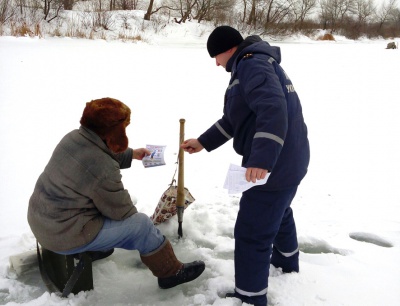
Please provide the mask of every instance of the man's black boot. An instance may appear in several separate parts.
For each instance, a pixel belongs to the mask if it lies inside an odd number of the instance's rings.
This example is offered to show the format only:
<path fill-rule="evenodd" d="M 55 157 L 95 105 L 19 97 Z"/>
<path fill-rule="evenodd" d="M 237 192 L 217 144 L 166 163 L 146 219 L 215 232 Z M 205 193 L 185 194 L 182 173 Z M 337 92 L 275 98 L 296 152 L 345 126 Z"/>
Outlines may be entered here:
<path fill-rule="evenodd" d="M 205 263 L 202 261 L 196 261 L 184 264 L 177 259 L 174 253 L 172 246 L 166 238 L 164 243 L 157 249 L 150 253 L 141 256 L 142 261 L 152 272 L 158 279 L 159 288 L 166 289 L 171 288 L 183 283 L 191 281 L 201 275 L 205 268 Z"/>
<path fill-rule="evenodd" d="M 183 264 L 183 267 L 178 271 L 176 275 L 165 278 L 158 278 L 158 283 L 160 288 L 165 289 L 171 288 L 184 283 L 189 282 L 195 279 L 202 274 L 205 268 L 205 263 L 202 261 L 193 261 L 195 262 L 187 263 Z"/>
<path fill-rule="evenodd" d="M 267 306 L 267 300 L 266 295 L 258 296 L 249 297 L 251 296 L 245 296 L 240 294 L 235 291 L 235 292 L 226 293 L 225 298 L 235 298 L 239 299 L 244 303 L 256 306 Z"/>
<path fill-rule="evenodd" d="M 275 268 L 281 268 L 283 273 L 286 273 L 299 272 L 299 250 L 295 253 L 288 256 L 285 255 L 274 246 L 270 262 Z"/>

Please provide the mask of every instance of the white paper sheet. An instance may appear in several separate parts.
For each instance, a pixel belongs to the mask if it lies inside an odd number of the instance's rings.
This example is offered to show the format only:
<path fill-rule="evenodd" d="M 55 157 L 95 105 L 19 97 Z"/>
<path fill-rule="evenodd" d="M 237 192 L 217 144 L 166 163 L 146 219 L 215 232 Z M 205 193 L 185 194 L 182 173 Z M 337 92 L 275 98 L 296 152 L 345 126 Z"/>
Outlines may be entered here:
<path fill-rule="evenodd" d="M 226 177 L 224 185 L 224 188 L 227 189 L 229 194 L 241 193 L 257 185 L 262 185 L 266 183 L 270 174 L 269 172 L 264 179 L 258 180 L 255 183 L 251 182 L 247 182 L 245 175 L 246 171 L 246 168 L 232 164 L 230 164 Z"/>

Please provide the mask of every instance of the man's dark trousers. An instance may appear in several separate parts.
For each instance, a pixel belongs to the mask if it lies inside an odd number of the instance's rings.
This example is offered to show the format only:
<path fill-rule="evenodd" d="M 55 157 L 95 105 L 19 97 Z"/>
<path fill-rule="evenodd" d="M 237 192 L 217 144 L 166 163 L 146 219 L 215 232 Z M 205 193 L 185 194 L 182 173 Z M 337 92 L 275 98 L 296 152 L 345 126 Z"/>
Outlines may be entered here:
<path fill-rule="evenodd" d="M 243 193 L 240 203 L 240 207 L 235 227 L 235 278 L 236 292 L 245 296 L 249 296 L 258 304 L 262 305 L 267 302 L 266 293 L 267 293 L 269 270 L 271 261 L 272 245 L 274 245 L 274 252 L 279 252 L 279 256 L 272 256 L 277 258 L 277 262 L 284 265 L 283 270 L 293 269 L 298 271 L 298 246 L 296 228 L 292 210 L 290 206 L 297 190 L 297 186 L 289 189 L 274 191 L 267 191 L 251 189 Z"/>

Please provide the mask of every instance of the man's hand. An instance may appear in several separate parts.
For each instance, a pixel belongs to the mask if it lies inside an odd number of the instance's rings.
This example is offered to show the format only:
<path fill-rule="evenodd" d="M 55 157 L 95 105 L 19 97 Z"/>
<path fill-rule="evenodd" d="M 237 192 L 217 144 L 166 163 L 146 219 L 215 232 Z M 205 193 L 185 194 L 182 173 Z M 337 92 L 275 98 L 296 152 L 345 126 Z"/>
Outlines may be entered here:
<path fill-rule="evenodd" d="M 263 179 L 265 178 L 267 173 L 268 173 L 268 170 L 263 169 L 259 168 L 247 168 L 246 173 L 246 179 L 249 183 L 251 180 L 254 184 L 256 181 L 257 180 Z"/>
<path fill-rule="evenodd" d="M 140 148 L 138 149 L 133 149 L 133 154 L 132 159 L 142 160 L 143 158 L 144 157 L 151 154 L 150 150 L 149 150 L 145 148 Z"/>
<path fill-rule="evenodd" d="M 187 139 L 189 140 L 185 140 L 181 145 L 181 147 L 182 149 L 190 154 L 199 152 L 204 148 L 197 139 Z"/>

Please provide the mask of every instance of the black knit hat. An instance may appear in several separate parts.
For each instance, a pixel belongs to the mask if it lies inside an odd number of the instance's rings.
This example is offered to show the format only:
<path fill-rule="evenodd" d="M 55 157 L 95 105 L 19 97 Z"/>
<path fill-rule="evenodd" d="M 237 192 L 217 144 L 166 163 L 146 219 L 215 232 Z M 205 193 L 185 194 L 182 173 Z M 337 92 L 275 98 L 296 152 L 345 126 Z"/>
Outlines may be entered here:
<path fill-rule="evenodd" d="M 215 56 L 224 52 L 240 44 L 243 40 L 242 35 L 235 29 L 229 26 L 219 26 L 213 30 L 208 39 L 207 44 L 207 49 L 211 57 L 215 57 Z"/>

